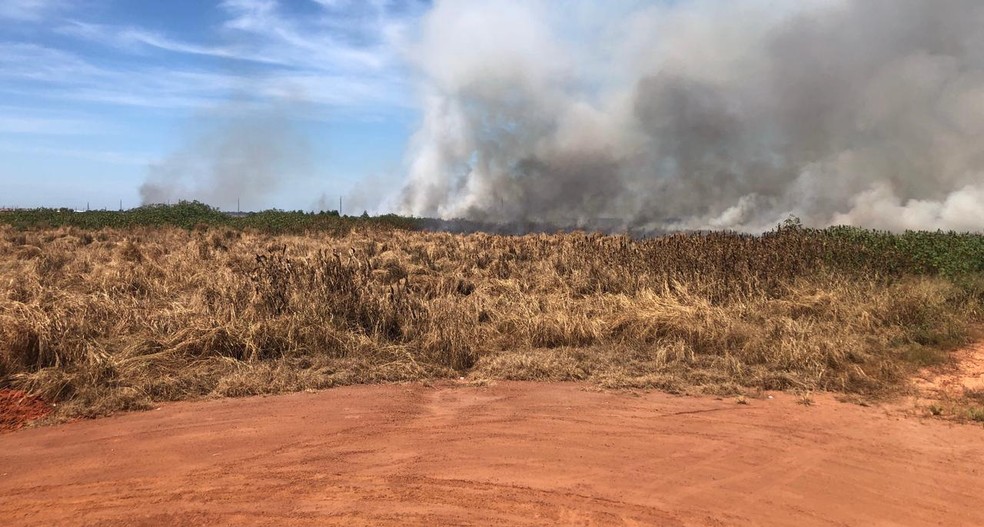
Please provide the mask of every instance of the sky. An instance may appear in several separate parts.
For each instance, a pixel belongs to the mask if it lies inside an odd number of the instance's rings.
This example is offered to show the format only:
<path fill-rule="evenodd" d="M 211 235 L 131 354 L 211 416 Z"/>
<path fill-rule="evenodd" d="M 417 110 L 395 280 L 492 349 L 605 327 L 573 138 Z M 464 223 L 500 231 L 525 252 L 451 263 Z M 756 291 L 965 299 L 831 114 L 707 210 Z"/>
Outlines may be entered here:
<path fill-rule="evenodd" d="M 401 51 L 429 4 L 422 0 L 179 0 L 157 1 L 109 0 L 1 0 L 0 5 L 0 207 L 118 208 L 121 200 L 126 209 L 141 204 L 140 186 L 153 174 L 165 171 L 176 159 L 196 156 L 196 144 L 222 128 L 289 127 L 293 161 L 276 166 L 290 183 L 272 186 L 268 192 L 252 192 L 243 210 L 337 208 L 338 195 L 360 197 L 367 182 L 378 190 L 398 186 L 407 142 L 420 117 L 409 72 Z M 254 143 L 266 142 L 262 134 Z"/>
<path fill-rule="evenodd" d="M 843 224 L 892 229 L 984 229 L 984 3 L 976 0 L 283 0 L 0 0 L 0 207 L 118 208 L 195 198 L 225 210 L 333 210 L 351 214 L 391 212 L 419 216 L 496 221 L 543 221 L 585 226 L 616 224 L 626 228 L 767 230 L 792 215 L 812 226 Z"/>

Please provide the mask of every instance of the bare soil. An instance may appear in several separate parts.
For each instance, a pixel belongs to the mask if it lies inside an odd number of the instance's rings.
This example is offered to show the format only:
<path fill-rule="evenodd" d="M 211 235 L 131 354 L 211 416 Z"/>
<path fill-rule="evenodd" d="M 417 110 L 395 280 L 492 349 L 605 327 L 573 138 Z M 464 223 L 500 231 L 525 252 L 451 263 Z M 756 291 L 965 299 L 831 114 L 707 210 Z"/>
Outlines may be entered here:
<path fill-rule="evenodd" d="M 984 392 L 984 341 L 954 352 L 951 363 L 944 367 L 927 369 L 921 372 L 915 381 L 916 385 L 924 396 L 937 398 L 958 397 L 968 392 Z"/>
<path fill-rule="evenodd" d="M 791 395 L 736 400 L 593 391 L 581 384 L 506 382 L 484 387 L 464 384 L 357 386 L 293 395 L 168 404 L 158 410 L 0 434 L 0 525 L 289 525 L 868 525 L 984 525 L 980 488 L 984 488 L 984 427 L 902 415 L 884 408 L 856 406 L 818 395 L 808 407 Z"/>
<path fill-rule="evenodd" d="M 32 396 L 23 391 L 8 389 L 0 389 L 0 433 L 16 430 L 21 428 L 33 421 L 43 418 L 51 412 L 51 407 L 38 398 Z"/>

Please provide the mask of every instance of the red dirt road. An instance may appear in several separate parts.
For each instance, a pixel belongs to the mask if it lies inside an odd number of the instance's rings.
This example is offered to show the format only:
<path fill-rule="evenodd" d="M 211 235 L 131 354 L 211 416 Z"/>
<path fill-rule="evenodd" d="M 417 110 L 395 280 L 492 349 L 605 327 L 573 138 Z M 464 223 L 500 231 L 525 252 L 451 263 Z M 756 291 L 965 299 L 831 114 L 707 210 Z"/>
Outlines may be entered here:
<path fill-rule="evenodd" d="M 277 397 L 172 404 L 155 411 L 0 434 L 0 525 L 348 525 L 984 525 L 984 427 L 905 417 L 883 409 L 859 407 L 820 397 L 813 406 L 800 406 L 791 395 L 737 405 L 734 400 L 678 397 L 655 393 L 640 396 L 595 392 L 573 384 L 502 383 L 489 387 L 360 386 Z"/>

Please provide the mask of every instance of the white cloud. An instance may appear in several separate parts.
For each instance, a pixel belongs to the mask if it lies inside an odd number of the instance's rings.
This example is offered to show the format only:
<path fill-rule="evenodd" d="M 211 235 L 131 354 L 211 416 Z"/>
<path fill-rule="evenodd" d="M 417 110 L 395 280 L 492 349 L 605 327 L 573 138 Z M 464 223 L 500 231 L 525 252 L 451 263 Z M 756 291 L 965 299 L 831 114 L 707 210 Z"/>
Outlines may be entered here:
<path fill-rule="evenodd" d="M 176 40 L 161 33 L 134 27 L 119 27 L 87 23 L 73 20 L 55 30 L 59 33 L 95 42 L 125 51 L 132 52 L 144 51 L 148 48 L 182 54 L 199 55 L 263 63 L 280 64 L 277 60 L 257 54 L 241 47 L 203 45 Z"/>
<path fill-rule="evenodd" d="M 388 20 L 377 12 L 377 17 L 370 25 L 361 17 L 349 17 L 342 13 L 311 23 L 283 14 L 278 3 L 270 0 L 226 0 L 220 5 L 230 17 L 223 25 L 228 30 L 249 33 L 256 46 L 268 56 L 276 57 L 279 62 L 295 66 L 327 71 L 347 71 L 353 73 L 369 73 L 380 70 L 392 63 L 393 55 L 392 43 L 381 39 L 385 36 L 382 28 Z M 361 44 L 353 44 L 340 37 L 325 20 L 343 21 L 342 26 L 349 31 L 354 29 L 361 33 Z"/>
<path fill-rule="evenodd" d="M 0 116 L 0 134 L 7 134 L 60 135 L 91 134 L 105 128 L 104 124 L 95 121 L 82 119 L 41 117 L 22 115 L 7 115 Z"/>
<path fill-rule="evenodd" d="M 104 25 L 75 20 L 57 27 L 56 32 L 107 46 L 122 54 L 142 57 L 164 52 L 188 56 L 188 60 L 169 58 L 158 66 L 139 66 L 122 69 L 97 64 L 70 53 L 34 45 L 23 45 L 6 53 L 0 43 L 0 79 L 19 79 L 46 83 L 44 96 L 120 104 L 161 107 L 206 106 L 233 93 L 270 100 L 287 99 L 325 107 L 319 114 L 334 113 L 377 115 L 386 108 L 406 108 L 412 104 L 412 95 L 403 71 L 400 53 L 404 36 L 420 13 L 403 5 L 391 6 L 389 2 L 360 2 L 316 1 L 323 8 L 319 15 L 301 17 L 287 9 L 297 4 L 281 4 L 274 0 L 223 0 L 218 7 L 226 17 L 211 42 L 196 42 L 140 27 Z M 194 56 L 246 61 L 259 65 L 247 74 L 198 69 Z M 16 92 L 16 87 L 7 86 L 0 91 Z"/>
<path fill-rule="evenodd" d="M 64 0 L 3 0 L 0 4 L 0 19 L 8 19 L 20 21 L 36 21 L 40 20 L 45 16 L 65 6 Z"/>
<path fill-rule="evenodd" d="M 66 157 L 117 165 L 145 166 L 151 162 L 153 157 L 149 155 L 121 152 L 65 148 L 56 148 L 5 142 L 0 142 L 0 151 L 13 153 L 37 155 Z"/>
<path fill-rule="evenodd" d="M 243 81 L 230 74 L 168 68 L 157 66 L 129 69 L 113 69 L 94 64 L 75 54 L 33 44 L 0 44 L 0 93 L 47 98 L 90 101 L 131 106 L 166 107 L 199 106 L 213 99 L 224 98 Z"/>
<path fill-rule="evenodd" d="M 0 79 L 20 79 L 42 81 L 56 81 L 60 79 L 68 81 L 80 76 L 85 77 L 98 74 L 98 69 L 85 62 L 74 54 L 47 47 L 34 44 L 18 43 L 0 43 Z"/>
<path fill-rule="evenodd" d="M 275 12 L 278 6 L 276 0 L 223 0 L 219 5 L 233 16 L 225 22 L 224 26 L 231 29 L 250 30 L 263 29 L 273 26 L 279 19 Z"/>

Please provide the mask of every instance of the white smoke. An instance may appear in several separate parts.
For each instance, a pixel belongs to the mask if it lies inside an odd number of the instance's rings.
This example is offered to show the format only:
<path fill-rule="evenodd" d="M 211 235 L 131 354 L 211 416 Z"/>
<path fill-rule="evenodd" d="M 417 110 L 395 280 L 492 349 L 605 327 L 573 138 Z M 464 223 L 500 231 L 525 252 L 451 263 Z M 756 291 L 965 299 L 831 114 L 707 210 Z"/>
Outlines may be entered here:
<path fill-rule="evenodd" d="M 477 0 L 438 2 L 426 18 L 411 55 L 421 78 L 424 119 L 412 142 L 408 178 L 399 202 L 402 213 L 492 221 L 547 221 L 588 225 L 617 218 L 627 227 L 767 229 L 793 213 L 810 225 L 851 224 L 882 228 L 984 230 L 984 3 L 977 0 L 700 0 L 641 6 L 627 3 Z"/>
<path fill-rule="evenodd" d="M 308 141 L 291 118 L 292 109 L 284 105 L 250 105 L 230 103 L 195 119 L 184 144 L 159 162 L 150 165 L 147 177 L 139 189 L 143 204 L 157 204 L 182 200 L 196 200 L 227 210 L 235 210 L 241 206 L 245 210 L 256 210 L 269 207 L 275 194 L 296 181 L 304 180 L 311 171 L 311 162 Z"/>

